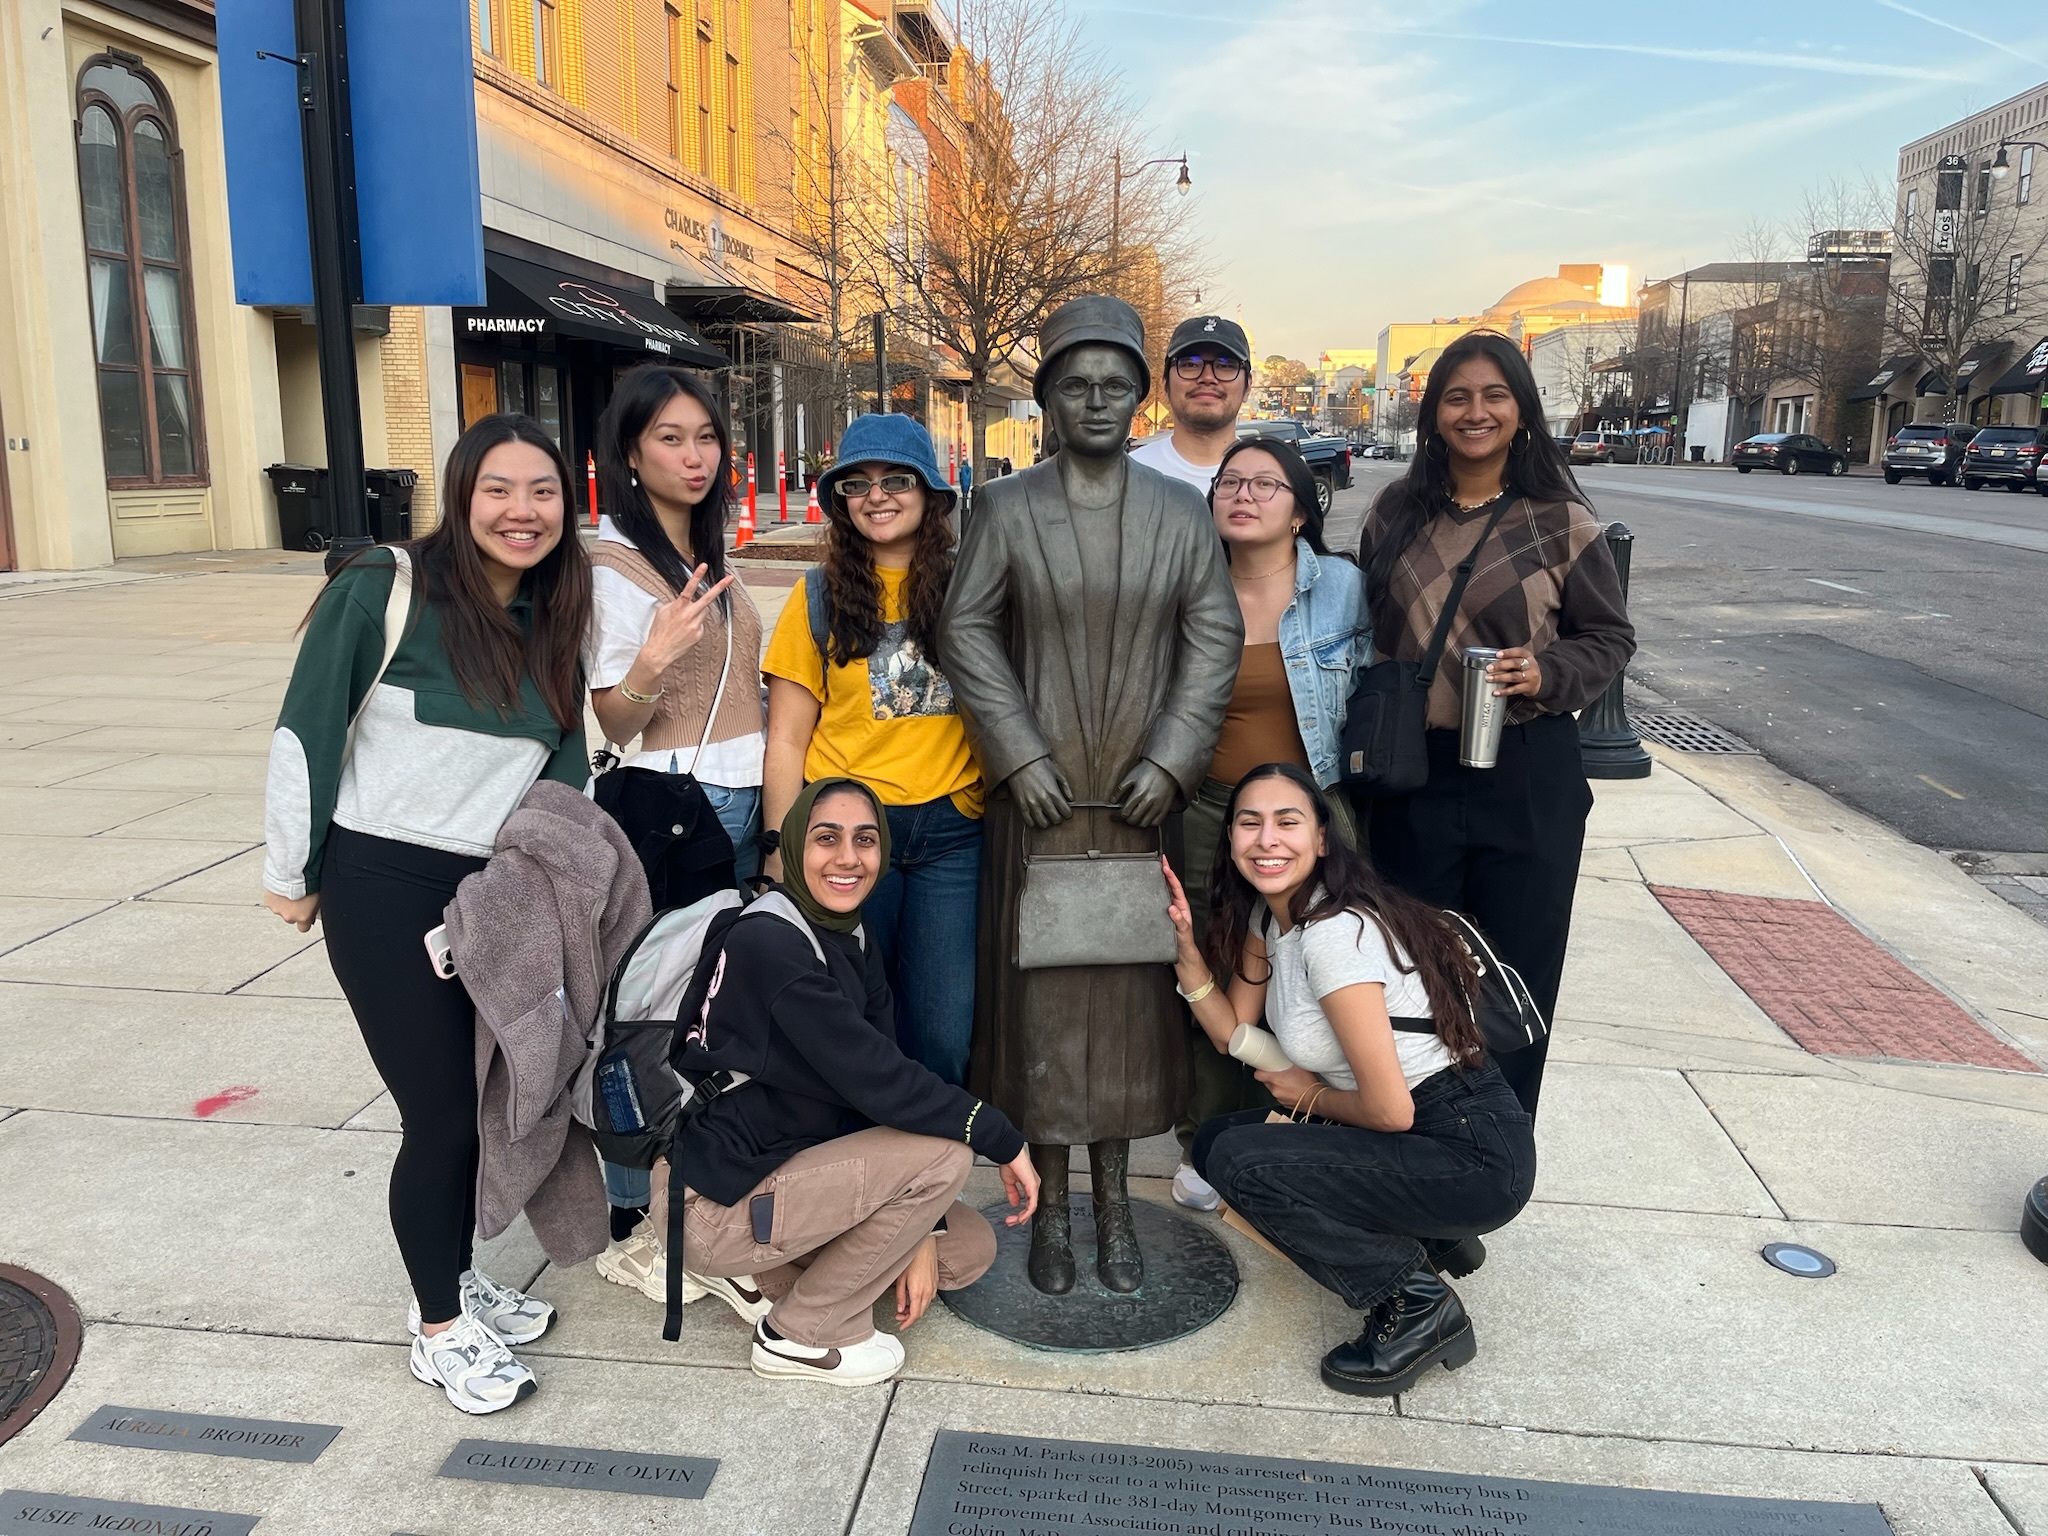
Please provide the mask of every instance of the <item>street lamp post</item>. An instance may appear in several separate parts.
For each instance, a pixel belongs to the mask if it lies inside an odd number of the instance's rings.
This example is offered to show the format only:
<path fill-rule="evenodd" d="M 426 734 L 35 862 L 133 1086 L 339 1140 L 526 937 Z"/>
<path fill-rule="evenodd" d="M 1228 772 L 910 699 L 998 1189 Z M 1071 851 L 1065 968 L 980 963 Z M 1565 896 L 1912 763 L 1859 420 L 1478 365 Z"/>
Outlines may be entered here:
<path fill-rule="evenodd" d="M 2011 168 L 2007 151 L 2009 147 L 2048 149 L 2048 143 L 2019 139 L 2004 139 L 1999 143 L 1995 157 L 1990 167 L 1992 175 L 1996 178 L 2002 180 L 2009 174 Z"/>
<path fill-rule="evenodd" d="M 1176 157 L 1165 157 L 1148 160 L 1126 172 L 1122 167 L 1121 152 L 1119 148 L 1113 152 L 1113 187 L 1110 261 L 1113 274 L 1120 264 L 1121 189 L 1124 182 L 1138 175 L 1144 170 L 1156 165 L 1177 164 L 1180 168 L 1175 188 L 1184 197 L 1192 186 L 1186 153 Z"/>

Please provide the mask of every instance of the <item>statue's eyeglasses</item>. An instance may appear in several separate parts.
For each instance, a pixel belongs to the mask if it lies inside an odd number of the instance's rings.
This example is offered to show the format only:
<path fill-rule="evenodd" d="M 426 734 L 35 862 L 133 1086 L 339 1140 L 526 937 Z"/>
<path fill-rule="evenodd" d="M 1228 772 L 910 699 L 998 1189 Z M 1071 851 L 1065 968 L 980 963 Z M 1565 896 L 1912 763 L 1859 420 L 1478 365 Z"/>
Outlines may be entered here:
<path fill-rule="evenodd" d="M 836 490 L 841 499 L 849 502 L 863 499 L 878 487 L 886 493 L 897 495 L 906 494 L 919 483 L 915 474 L 899 472 L 886 474 L 877 479 L 849 476 L 836 481 Z"/>
<path fill-rule="evenodd" d="M 1063 398 L 1076 402 L 1086 401 L 1098 389 L 1106 402 L 1119 404 L 1132 398 L 1137 394 L 1137 387 L 1132 381 L 1116 376 L 1096 384 L 1075 375 L 1062 380 L 1055 387 Z"/>
<path fill-rule="evenodd" d="M 1231 500 L 1243 489 L 1255 503 L 1263 504 L 1271 502 L 1278 493 L 1289 488 L 1285 480 L 1268 476 L 1247 478 L 1233 473 L 1220 476 L 1213 484 L 1213 494 L 1218 501 Z"/>
<path fill-rule="evenodd" d="M 1200 378 L 1205 368 L 1209 369 L 1218 382 L 1227 383 L 1237 380 L 1244 371 L 1243 365 L 1234 357 L 1197 354 L 1185 354 L 1174 359 L 1172 365 L 1176 376 L 1185 381 L 1194 381 Z"/>

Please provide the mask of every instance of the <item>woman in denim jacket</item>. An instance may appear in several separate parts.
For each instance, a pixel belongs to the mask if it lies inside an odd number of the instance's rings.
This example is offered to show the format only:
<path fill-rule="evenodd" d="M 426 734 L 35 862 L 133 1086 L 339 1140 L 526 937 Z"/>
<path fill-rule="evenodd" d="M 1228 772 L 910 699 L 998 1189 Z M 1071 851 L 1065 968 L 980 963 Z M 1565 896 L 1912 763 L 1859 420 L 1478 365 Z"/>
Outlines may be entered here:
<path fill-rule="evenodd" d="M 1355 670 L 1371 659 L 1362 574 L 1354 563 L 1327 550 L 1313 476 L 1293 443 L 1255 435 L 1236 442 L 1220 462 L 1209 499 L 1245 624 L 1246 642 L 1235 688 L 1206 780 L 1183 815 L 1184 859 L 1177 868 L 1200 932 L 1208 920 L 1212 882 L 1232 790 L 1250 769 L 1274 761 L 1294 763 L 1327 789 L 1338 780 L 1339 738 Z M 1198 1031 L 1190 1043 L 1195 1082 L 1188 1110 L 1177 1127 L 1184 1155 L 1173 1186 L 1176 1200 L 1192 1209 L 1214 1209 L 1218 1198 L 1185 1158 L 1196 1127 L 1207 1118 L 1273 1102 L 1245 1065 L 1218 1053 Z M 1353 848 L 1358 840 L 1343 799 L 1331 797 L 1336 831 Z"/>

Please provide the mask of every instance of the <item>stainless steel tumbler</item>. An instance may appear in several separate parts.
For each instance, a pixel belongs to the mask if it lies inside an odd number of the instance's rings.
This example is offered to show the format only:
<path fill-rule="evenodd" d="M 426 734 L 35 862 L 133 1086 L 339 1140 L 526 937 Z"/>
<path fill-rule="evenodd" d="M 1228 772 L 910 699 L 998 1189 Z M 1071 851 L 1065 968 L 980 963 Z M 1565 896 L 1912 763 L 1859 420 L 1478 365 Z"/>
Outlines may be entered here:
<path fill-rule="evenodd" d="M 1468 647 L 1462 651 L 1463 681 L 1459 761 L 1462 765 L 1475 768 L 1492 768 L 1496 764 L 1501 733 L 1506 718 L 1508 701 L 1495 695 L 1493 686 L 1487 679 L 1486 670 L 1501 654 L 1496 648 Z"/>

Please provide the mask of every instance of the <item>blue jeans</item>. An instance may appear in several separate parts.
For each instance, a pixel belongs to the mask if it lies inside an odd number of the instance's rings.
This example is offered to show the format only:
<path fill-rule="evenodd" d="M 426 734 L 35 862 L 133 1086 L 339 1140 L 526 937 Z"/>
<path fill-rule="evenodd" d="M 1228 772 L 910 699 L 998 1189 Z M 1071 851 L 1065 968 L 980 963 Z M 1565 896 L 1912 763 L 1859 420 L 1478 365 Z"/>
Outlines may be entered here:
<path fill-rule="evenodd" d="M 904 1052 L 953 1085 L 964 1085 L 972 1032 L 982 822 L 962 814 L 947 796 L 920 805 L 888 807 L 892 864 L 864 905 L 863 924 L 886 965 L 895 1004 L 898 1040 Z"/>
<path fill-rule="evenodd" d="M 743 889 L 759 873 L 761 864 L 760 835 L 761 790 L 759 786 L 726 787 L 699 781 L 735 850 L 736 876 Z M 622 1209 L 645 1209 L 650 1199 L 650 1176 L 649 1171 L 606 1163 L 602 1164 L 606 1193 L 611 1206 Z"/>

